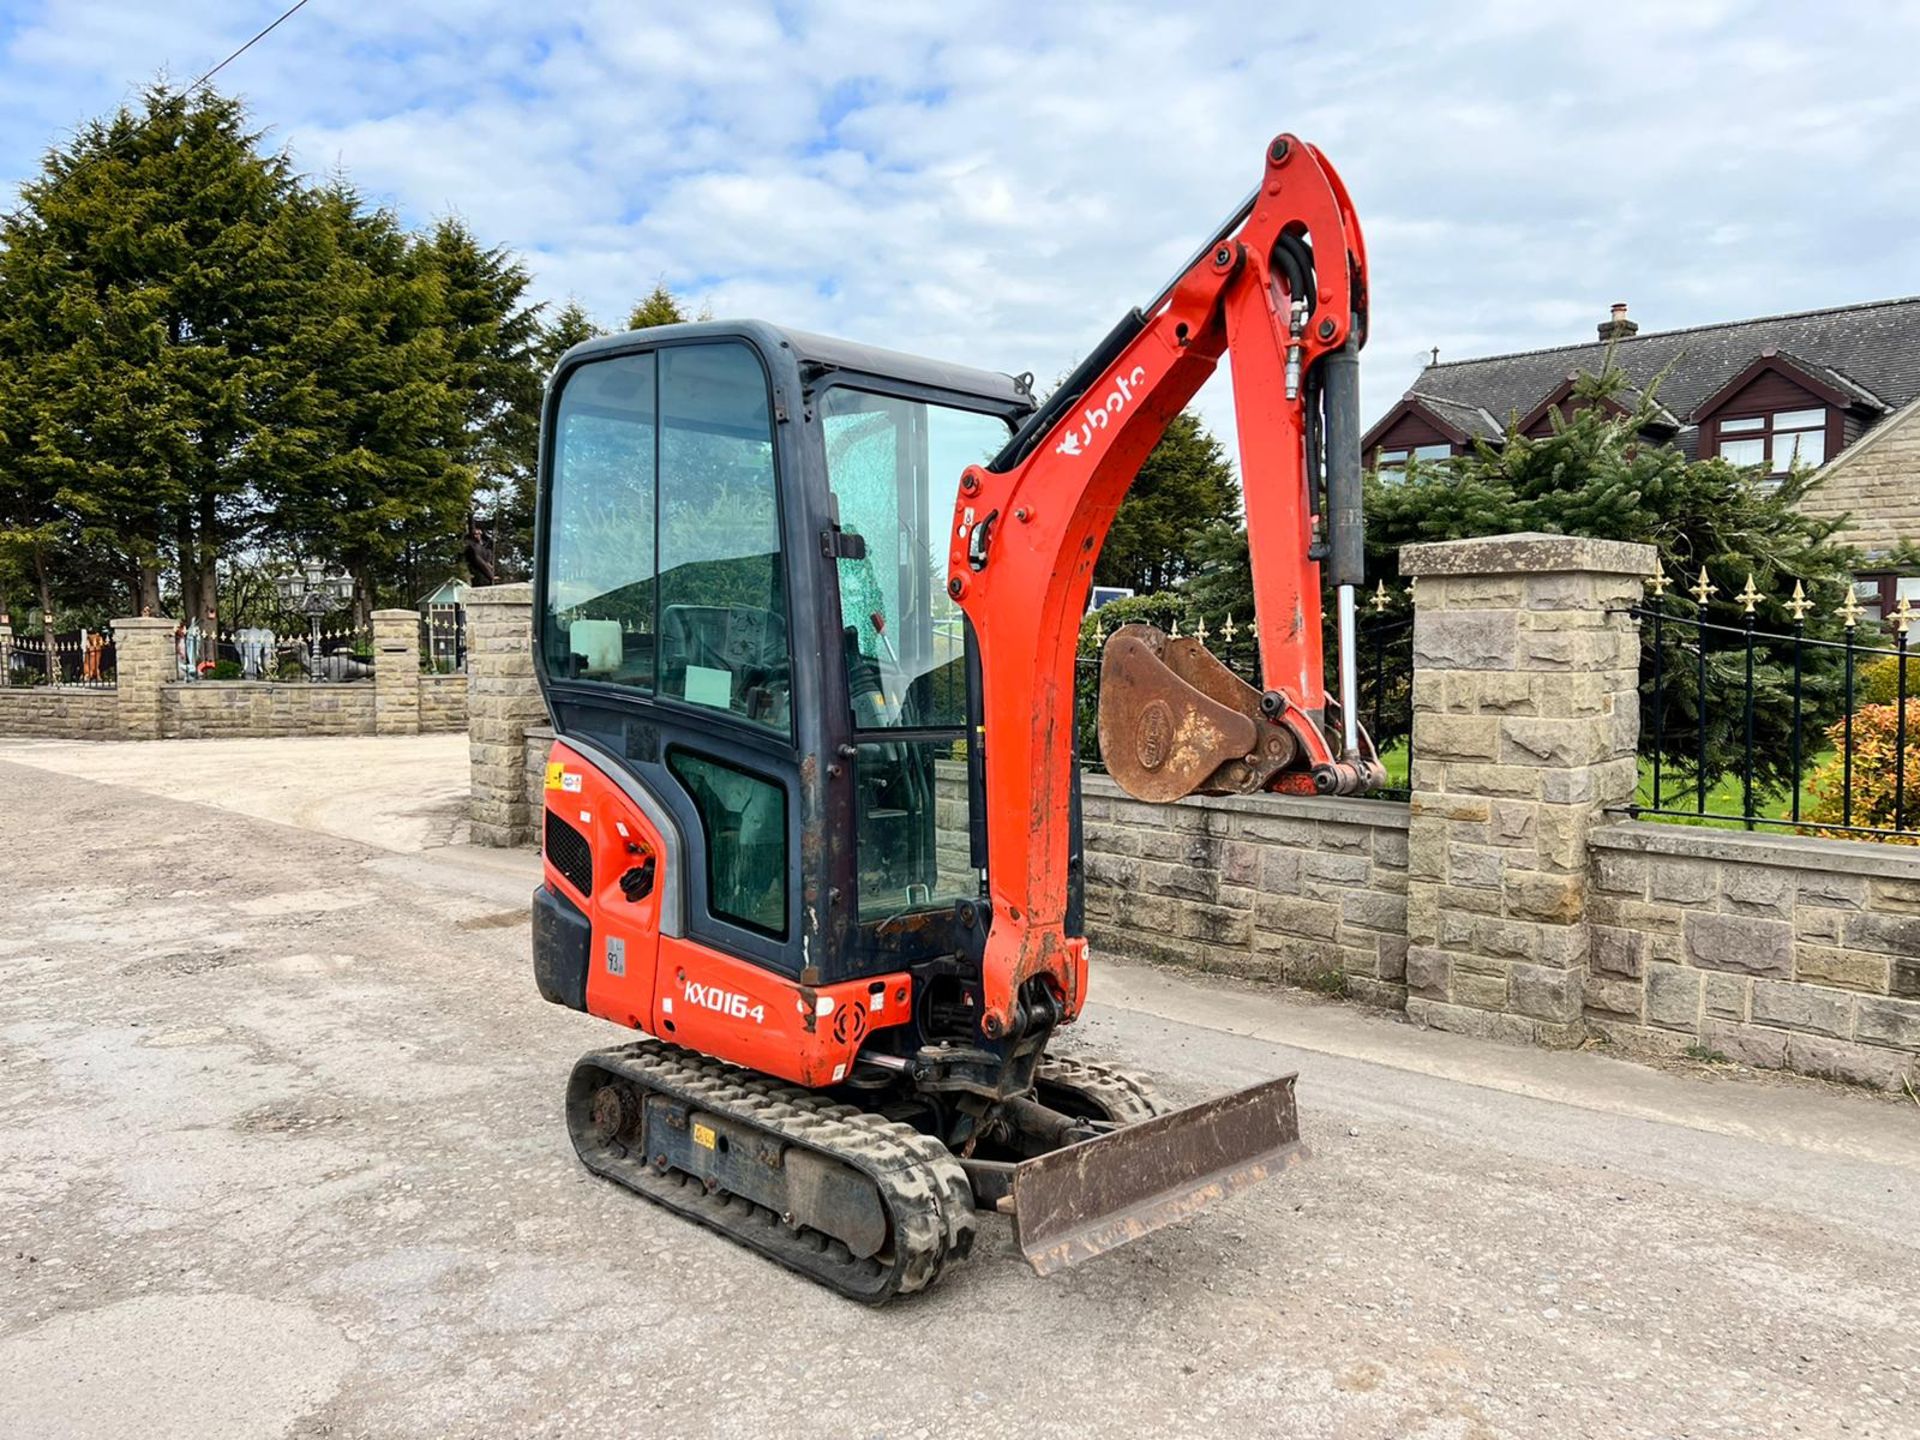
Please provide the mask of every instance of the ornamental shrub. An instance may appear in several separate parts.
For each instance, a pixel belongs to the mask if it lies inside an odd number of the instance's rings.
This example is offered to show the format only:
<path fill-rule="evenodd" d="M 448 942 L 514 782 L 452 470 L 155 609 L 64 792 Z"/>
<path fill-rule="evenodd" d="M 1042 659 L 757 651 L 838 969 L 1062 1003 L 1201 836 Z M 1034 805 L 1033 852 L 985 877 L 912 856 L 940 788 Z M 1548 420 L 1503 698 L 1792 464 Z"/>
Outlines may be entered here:
<path fill-rule="evenodd" d="M 1854 696 L 1856 705 L 1893 705 L 1897 703 L 1900 682 L 1897 656 L 1886 656 L 1856 668 Z M 1920 650 L 1909 655 L 1905 680 L 1905 690 L 1908 700 L 1920 695 Z"/>
<path fill-rule="evenodd" d="M 1835 722 L 1826 731 L 1835 753 L 1814 772 L 1809 787 L 1813 801 L 1802 813 L 1810 822 L 1885 828 L 1920 827 L 1920 698 L 1910 698 L 1906 703 L 1904 779 L 1899 746 L 1899 707 L 1893 704 L 1869 704 L 1857 708 L 1852 725 L 1851 810 L 1847 811 L 1847 770 L 1842 752 L 1846 741 L 1846 721 Z M 1920 832 L 1893 837 L 1891 843 L 1920 844 Z M 1846 831 L 1828 831 L 1831 838 L 1851 838 Z"/>

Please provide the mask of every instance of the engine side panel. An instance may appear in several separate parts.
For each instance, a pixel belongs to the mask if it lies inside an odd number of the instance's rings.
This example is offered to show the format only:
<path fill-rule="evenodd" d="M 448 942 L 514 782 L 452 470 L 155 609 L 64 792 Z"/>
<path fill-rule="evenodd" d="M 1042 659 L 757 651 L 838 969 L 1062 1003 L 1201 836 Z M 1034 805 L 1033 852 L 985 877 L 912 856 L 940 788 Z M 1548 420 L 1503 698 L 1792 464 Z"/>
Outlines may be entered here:
<path fill-rule="evenodd" d="M 844 1081 L 865 1039 L 878 1029 L 906 1024 L 912 1016 L 912 981 L 906 972 L 818 987 L 795 983 L 762 968 L 689 941 L 668 938 L 661 945 L 661 979 L 651 1032 L 671 1042 L 815 1089 Z"/>

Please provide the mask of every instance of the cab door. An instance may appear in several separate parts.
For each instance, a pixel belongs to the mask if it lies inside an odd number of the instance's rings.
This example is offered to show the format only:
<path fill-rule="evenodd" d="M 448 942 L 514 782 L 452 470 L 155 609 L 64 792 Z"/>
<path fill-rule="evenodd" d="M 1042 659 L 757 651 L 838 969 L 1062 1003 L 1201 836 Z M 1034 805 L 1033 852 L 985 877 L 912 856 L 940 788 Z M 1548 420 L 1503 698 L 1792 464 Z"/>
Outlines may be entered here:
<path fill-rule="evenodd" d="M 814 617 L 803 593 L 797 626 L 789 555 L 807 556 L 804 538 L 817 525 L 782 452 L 785 381 L 752 336 L 711 325 L 649 345 L 638 336 L 569 357 L 549 390 L 535 594 L 540 673 L 559 736 L 588 742 L 580 753 L 619 772 L 653 809 L 661 837 L 654 884 L 667 890 L 650 945 L 626 945 L 628 967 L 637 948 L 659 956 L 647 1028 L 663 1034 L 687 963 L 726 960 L 796 981 L 805 969 L 800 831 L 809 803 L 799 757 L 819 751 L 817 667 L 795 666 L 795 638 Z M 632 979 L 619 990 L 632 1004 Z"/>

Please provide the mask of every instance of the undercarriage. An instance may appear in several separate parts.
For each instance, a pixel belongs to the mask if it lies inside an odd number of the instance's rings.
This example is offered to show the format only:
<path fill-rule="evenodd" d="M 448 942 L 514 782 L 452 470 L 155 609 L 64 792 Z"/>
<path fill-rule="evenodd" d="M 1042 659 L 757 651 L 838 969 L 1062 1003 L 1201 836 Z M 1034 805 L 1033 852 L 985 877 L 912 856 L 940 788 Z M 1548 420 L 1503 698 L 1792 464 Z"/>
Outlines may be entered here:
<path fill-rule="evenodd" d="M 1302 1157 L 1289 1076 L 1179 1112 L 1166 1108 L 1146 1081 L 1119 1069 L 1060 1056 L 1041 1059 L 1029 1094 L 964 1108 L 966 1140 L 953 1148 L 925 1129 L 948 1110 L 903 1087 L 813 1092 L 648 1039 L 584 1055 L 570 1078 L 566 1109 L 574 1146 L 588 1168 L 852 1298 L 873 1304 L 932 1286 L 947 1263 L 970 1252 L 979 1209 L 1010 1215 L 1020 1250 L 1041 1275 L 1091 1257 L 1263 1178 Z"/>

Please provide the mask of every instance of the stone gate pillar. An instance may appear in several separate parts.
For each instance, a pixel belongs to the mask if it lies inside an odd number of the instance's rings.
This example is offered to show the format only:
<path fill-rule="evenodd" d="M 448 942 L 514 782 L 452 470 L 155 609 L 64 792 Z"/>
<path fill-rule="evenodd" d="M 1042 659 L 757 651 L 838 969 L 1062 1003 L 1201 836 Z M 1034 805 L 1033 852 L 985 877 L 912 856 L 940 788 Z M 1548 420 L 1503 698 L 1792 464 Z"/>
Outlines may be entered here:
<path fill-rule="evenodd" d="M 526 843 L 533 837 L 533 821 L 525 776 L 525 737 L 528 727 L 546 723 L 545 707 L 534 677 L 531 585 L 522 583 L 474 588 L 468 592 L 468 720 L 471 773 L 470 805 L 471 839 L 477 844 L 507 847 Z"/>
<path fill-rule="evenodd" d="M 128 739 L 158 739 L 162 737 L 162 688 L 178 678 L 174 640 L 175 620 L 158 617 L 127 617 L 112 621 L 115 650 L 116 696 L 120 735 Z"/>
<path fill-rule="evenodd" d="M 376 735 L 420 733 L 420 615 L 412 609 L 382 609 L 372 613 Z"/>
<path fill-rule="evenodd" d="M 1540 534 L 1523 534 L 1408 546 L 1399 567 L 1414 583 L 1413 765 L 1409 831 L 1407 1013 L 1438 1028 L 1547 1044 L 1571 1044 L 1583 1037 L 1582 1007 L 1588 950 L 1588 835 L 1609 806 L 1629 801 L 1636 781 L 1639 640 L 1629 609 L 1657 559 L 1650 545 Z"/>

